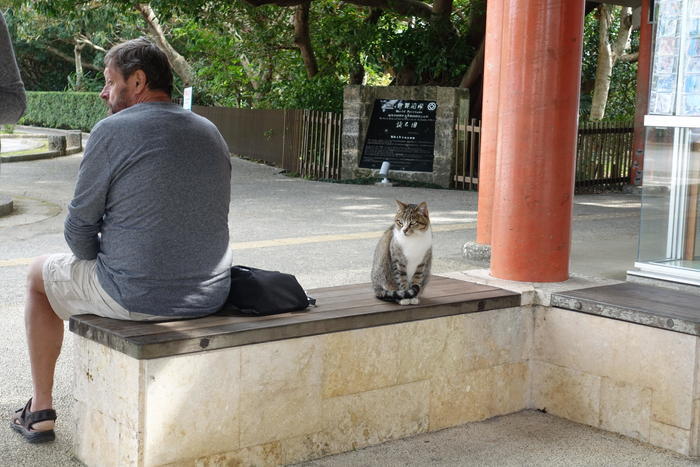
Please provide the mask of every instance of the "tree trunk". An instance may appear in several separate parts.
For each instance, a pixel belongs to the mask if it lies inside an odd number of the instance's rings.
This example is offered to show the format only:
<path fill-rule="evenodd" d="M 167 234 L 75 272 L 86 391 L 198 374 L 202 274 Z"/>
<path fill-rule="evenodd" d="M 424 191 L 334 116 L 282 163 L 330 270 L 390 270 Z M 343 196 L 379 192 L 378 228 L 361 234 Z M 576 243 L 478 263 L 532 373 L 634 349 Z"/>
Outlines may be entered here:
<path fill-rule="evenodd" d="M 77 41 L 74 45 L 75 74 L 74 91 L 80 91 L 82 86 L 83 71 L 82 58 L 82 51 L 83 45 Z"/>
<path fill-rule="evenodd" d="M 349 73 L 349 85 L 362 85 L 364 81 L 365 73 L 365 69 L 361 62 L 360 55 L 359 51 L 357 46 L 350 46 L 350 50 L 351 62 Z"/>
<path fill-rule="evenodd" d="M 251 62 L 250 62 L 245 54 L 241 54 L 240 57 L 241 64 L 246 75 L 251 84 L 252 88 L 257 91 L 259 89 L 260 85 L 258 81 L 258 76 Z"/>
<path fill-rule="evenodd" d="M 486 0 L 471 0 L 470 3 L 468 36 L 468 43 L 476 48 L 480 43 L 481 44 L 485 36 L 486 30 Z"/>
<path fill-rule="evenodd" d="M 453 0 L 434 0 L 433 9 L 430 20 L 430 26 L 432 33 L 432 37 L 430 40 L 436 48 L 441 48 L 448 47 L 458 35 L 458 31 L 455 29 L 451 19 Z"/>
<path fill-rule="evenodd" d="M 68 62 L 75 63 L 75 56 L 71 56 L 54 47 L 50 46 L 46 46 L 46 50 L 50 52 Z M 90 63 L 83 63 L 82 66 L 91 70 L 102 73 L 103 68 L 98 67 Z"/>
<path fill-rule="evenodd" d="M 461 81 L 459 87 L 464 88 L 470 88 L 478 82 L 479 77 L 483 74 L 484 64 L 485 42 L 483 39 L 467 70 L 463 76 Z"/>
<path fill-rule="evenodd" d="M 84 35 L 80 34 L 76 39 L 76 43 L 80 44 L 81 46 L 82 47 L 86 45 L 87 45 L 94 49 L 103 53 L 107 53 L 107 50 L 102 47 L 95 44 Z"/>
<path fill-rule="evenodd" d="M 437 22 L 442 22 L 446 20 L 449 20 L 452 9 L 453 0 L 435 0 L 433 3 L 433 10 L 431 16 L 432 21 Z"/>
<path fill-rule="evenodd" d="M 309 18 L 310 0 L 306 0 L 300 5 L 296 6 L 294 17 L 294 43 L 299 49 L 307 72 L 307 76 L 311 78 L 318 74 L 318 65 L 312 47 L 309 29 Z"/>
<path fill-rule="evenodd" d="M 139 3 L 135 7 L 137 11 L 141 13 L 147 24 L 149 32 L 160 49 L 165 53 L 169 60 L 174 72 L 180 77 L 185 86 L 190 86 L 193 81 L 193 72 L 191 67 L 184 57 L 177 52 L 169 43 L 163 31 L 159 21 L 150 5 L 146 3 Z"/>
<path fill-rule="evenodd" d="M 358 41 L 353 42 L 350 46 L 350 51 L 351 63 L 349 73 L 349 85 L 362 85 L 364 82 L 366 71 L 361 60 L 360 51 L 364 45 Z M 376 8 L 372 8 L 364 23 L 374 26 L 376 25 L 383 14 L 383 10 Z"/>
<path fill-rule="evenodd" d="M 254 105 L 262 100 L 274 73 L 275 67 L 274 60 L 268 54 L 264 63 L 260 64 L 261 70 L 256 69 L 256 67 L 250 60 L 246 54 L 240 52 L 239 59 L 244 71 L 254 91 L 252 98 Z M 231 26 L 229 32 L 239 41 L 243 40 L 239 32 Z M 239 93 L 238 100 L 240 107 L 241 98 Z"/>
<path fill-rule="evenodd" d="M 604 116 L 605 108 L 607 101 L 613 63 L 612 58 L 612 50 L 608 36 L 612 13 L 609 5 L 601 4 L 598 8 L 597 14 L 599 26 L 598 45 L 598 56 L 596 69 L 595 82 L 590 117 L 591 121 L 601 120 Z"/>
<path fill-rule="evenodd" d="M 625 51 L 629 46 L 632 27 L 632 15 L 631 8 L 625 7 L 621 9 L 620 26 L 617 37 L 612 45 L 609 36 L 612 19 L 613 7 L 602 3 L 598 8 L 597 14 L 599 23 L 599 41 L 597 67 L 590 116 L 590 121 L 598 121 L 604 118 L 609 92 L 612 69 L 618 59 L 623 56 Z"/>
<path fill-rule="evenodd" d="M 251 106 L 255 107 L 259 103 L 263 101 L 269 90 L 275 69 L 275 64 L 273 59 L 268 56 L 266 60 L 266 64 L 261 65 L 263 69 L 256 74 L 254 92 L 252 98 Z"/>
<path fill-rule="evenodd" d="M 417 78 L 416 73 L 414 66 L 410 62 L 400 69 L 395 77 L 396 84 L 399 86 L 411 86 L 416 85 Z"/>

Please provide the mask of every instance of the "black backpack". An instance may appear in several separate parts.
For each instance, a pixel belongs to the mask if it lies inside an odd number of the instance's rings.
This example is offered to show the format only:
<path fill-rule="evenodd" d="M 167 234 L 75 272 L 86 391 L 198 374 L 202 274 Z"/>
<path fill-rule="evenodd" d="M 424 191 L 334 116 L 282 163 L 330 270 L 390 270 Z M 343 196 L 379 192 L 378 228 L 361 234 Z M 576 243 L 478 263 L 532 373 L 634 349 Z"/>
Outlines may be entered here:
<path fill-rule="evenodd" d="M 277 314 L 304 310 L 311 305 L 315 305 L 315 299 L 308 296 L 297 280 L 294 275 L 239 265 L 231 267 L 231 286 L 229 295 L 222 311 L 259 316 Z"/>

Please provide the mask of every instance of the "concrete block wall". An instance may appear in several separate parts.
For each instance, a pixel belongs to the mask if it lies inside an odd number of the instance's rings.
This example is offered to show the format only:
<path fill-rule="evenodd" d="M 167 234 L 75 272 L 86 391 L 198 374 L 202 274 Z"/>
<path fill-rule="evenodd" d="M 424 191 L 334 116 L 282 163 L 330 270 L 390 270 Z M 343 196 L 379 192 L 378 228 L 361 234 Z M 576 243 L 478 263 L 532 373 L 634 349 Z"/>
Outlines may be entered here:
<path fill-rule="evenodd" d="M 76 335 L 75 378 L 75 455 L 87 465 L 278 465 L 298 462 L 523 410 L 540 409 L 564 418 L 627 436 L 686 455 L 698 456 L 700 421 L 700 340 L 695 336 L 541 305 L 537 294 L 523 292 L 533 303 L 518 307 L 431 319 L 148 360 L 137 360 Z"/>
<path fill-rule="evenodd" d="M 139 361 L 76 335 L 75 455 L 88 465 L 219 465 L 223 464 L 270 465 L 293 463 L 526 409 L 529 383 L 528 357 L 532 346 L 533 322 L 528 308 L 510 308 L 266 343 L 186 355 Z"/>
<path fill-rule="evenodd" d="M 532 406 L 564 418 L 621 434 L 686 455 L 698 456 L 698 428 L 700 408 L 700 389 L 696 380 L 698 376 L 698 338 L 694 336 L 555 308 L 536 307 L 534 345 L 530 365 L 532 382 Z"/>
<path fill-rule="evenodd" d="M 375 175 L 377 171 L 359 167 L 365 140 L 375 99 L 435 100 L 438 105 L 436 116 L 433 172 L 396 171 L 391 173 L 391 178 L 432 183 L 448 188 L 451 184 L 454 171 L 455 129 L 457 116 L 469 113 L 469 97 L 467 89 L 446 87 L 426 86 L 387 86 L 377 87 L 353 85 L 345 87 L 344 94 L 341 179 L 350 179 Z"/>

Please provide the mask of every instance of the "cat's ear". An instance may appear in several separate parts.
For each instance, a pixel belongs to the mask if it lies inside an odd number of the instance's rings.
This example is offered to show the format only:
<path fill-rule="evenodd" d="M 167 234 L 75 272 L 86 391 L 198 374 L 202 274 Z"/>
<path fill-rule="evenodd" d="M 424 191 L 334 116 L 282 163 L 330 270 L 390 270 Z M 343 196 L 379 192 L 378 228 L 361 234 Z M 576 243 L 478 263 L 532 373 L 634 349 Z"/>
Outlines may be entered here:
<path fill-rule="evenodd" d="M 398 200 L 395 200 L 398 209 L 401 210 L 405 209 L 407 206 L 407 204 L 405 204 Z"/>
<path fill-rule="evenodd" d="M 427 203 L 425 202 L 421 202 L 418 206 L 418 210 L 422 215 L 426 216 L 430 215 L 428 213 Z"/>

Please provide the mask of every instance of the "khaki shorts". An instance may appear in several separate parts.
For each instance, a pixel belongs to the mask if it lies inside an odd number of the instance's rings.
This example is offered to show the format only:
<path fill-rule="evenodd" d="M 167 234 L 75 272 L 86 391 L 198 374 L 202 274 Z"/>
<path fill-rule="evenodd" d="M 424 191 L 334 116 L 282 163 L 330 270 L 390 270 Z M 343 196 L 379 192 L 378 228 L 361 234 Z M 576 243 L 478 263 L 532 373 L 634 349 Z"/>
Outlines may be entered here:
<path fill-rule="evenodd" d="M 167 319 L 166 317 L 129 312 L 114 300 L 101 286 L 96 274 L 96 260 L 81 260 L 70 254 L 55 254 L 47 257 L 43 267 L 43 278 L 46 294 L 51 305 L 57 316 L 64 320 L 68 320 L 72 315 L 91 314 L 114 319 L 141 321 L 155 321 Z"/>

